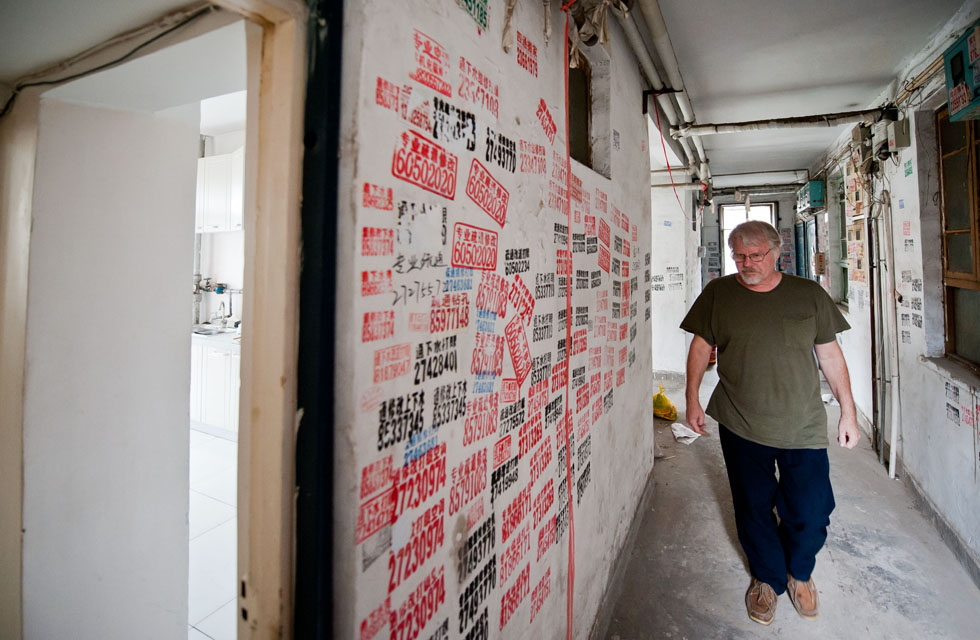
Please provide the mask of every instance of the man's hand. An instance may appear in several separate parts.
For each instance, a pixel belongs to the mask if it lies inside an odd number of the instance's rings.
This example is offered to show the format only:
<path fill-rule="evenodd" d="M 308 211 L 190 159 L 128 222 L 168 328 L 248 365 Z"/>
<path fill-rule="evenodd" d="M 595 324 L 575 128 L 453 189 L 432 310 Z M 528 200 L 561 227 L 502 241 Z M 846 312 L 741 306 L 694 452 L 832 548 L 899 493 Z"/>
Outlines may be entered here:
<path fill-rule="evenodd" d="M 705 426 L 705 415 L 700 403 L 699 396 L 700 385 L 707 367 L 712 346 L 700 336 L 694 335 L 690 346 L 687 363 L 686 390 L 685 396 L 686 402 L 686 422 L 696 432 L 702 435 L 706 435 Z"/>
<path fill-rule="evenodd" d="M 705 424 L 705 414 L 701 406 L 699 401 L 693 401 L 688 400 L 686 408 L 686 422 L 694 431 L 702 435 L 706 435 Z"/>
<path fill-rule="evenodd" d="M 860 439 L 860 433 L 856 419 L 852 416 L 842 416 L 839 422 L 838 432 L 839 430 L 838 441 L 839 445 L 852 450 L 857 444 Z"/>

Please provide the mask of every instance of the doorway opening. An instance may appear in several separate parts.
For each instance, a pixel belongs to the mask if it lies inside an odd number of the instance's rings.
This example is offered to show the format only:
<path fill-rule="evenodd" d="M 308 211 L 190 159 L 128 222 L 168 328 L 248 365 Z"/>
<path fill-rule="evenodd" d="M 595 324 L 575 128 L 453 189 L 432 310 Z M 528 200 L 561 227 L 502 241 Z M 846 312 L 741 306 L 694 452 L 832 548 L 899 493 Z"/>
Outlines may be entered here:
<path fill-rule="evenodd" d="M 130 610 L 120 618 L 165 632 L 177 626 L 191 638 L 236 638 L 238 625 L 238 492 L 238 441 L 242 314 L 245 300 L 245 163 L 248 68 L 247 31 L 262 29 L 227 13 L 219 24 L 181 42 L 42 93 L 36 183 L 38 225 L 31 235 L 30 315 L 71 316 L 72 349 L 57 348 L 60 325 L 33 322 L 28 331 L 28 356 L 69 380 L 85 376 L 87 385 L 62 404 L 72 415 L 41 417 L 34 408 L 46 401 L 41 379 L 27 376 L 25 433 L 56 434 L 80 445 L 66 453 L 44 450 L 26 460 L 25 592 L 48 590 L 39 571 L 44 543 L 29 534 L 46 528 L 63 532 L 60 545 L 87 550 L 58 567 L 68 575 L 87 572 L 99 575 L 106 591 L 153 588 L 145 600 L 160 603 L 161 618 Z M 99 471 L 100 480 L 84 470 L 74 472 L 73 498 L 92 518 L 69 518 L 59 510 L 32 506 L 62 481 L 49 467 Z M 27 597 L 27 622 L 32 626 L 43 600 Z M 106 546 L 129 563 L 124 572 L 98 550 Z M 117 525 L 98 535 L 100 518 Z M 94 506 L 104 500 L 112 504 L 96 517 Z M 44 386 L 65 386 L 55 378 Z"/>

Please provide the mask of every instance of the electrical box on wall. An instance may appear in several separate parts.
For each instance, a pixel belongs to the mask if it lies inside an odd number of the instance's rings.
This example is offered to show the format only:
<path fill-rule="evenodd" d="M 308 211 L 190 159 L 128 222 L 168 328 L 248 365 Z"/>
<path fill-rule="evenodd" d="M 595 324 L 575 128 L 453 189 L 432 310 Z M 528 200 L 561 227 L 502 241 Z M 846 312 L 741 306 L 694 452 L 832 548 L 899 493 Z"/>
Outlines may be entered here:
<path fill-rule="evenodd" d="M 980 61 L 980 20 L 972 26 L 944 52 L 943 57 L 949 108 L 949 120 L 954 121 L 980 119 Z"/>
<path fill-rule="evenodd" d="M 803 186 L 799 191 L 797 195 L 797 211 L 802 213 L 815 209 L 820 209 L 825 207 L 825 185 L 823 181 L 810 181 Z"/>
<path fill-rule="evenodd" d="M 904 119 L 897 121 L 887 123 L 887 130 L 888 150 L 893 153 L 910 146 L 911 142 L 909 126 L 909 119 Z"/>

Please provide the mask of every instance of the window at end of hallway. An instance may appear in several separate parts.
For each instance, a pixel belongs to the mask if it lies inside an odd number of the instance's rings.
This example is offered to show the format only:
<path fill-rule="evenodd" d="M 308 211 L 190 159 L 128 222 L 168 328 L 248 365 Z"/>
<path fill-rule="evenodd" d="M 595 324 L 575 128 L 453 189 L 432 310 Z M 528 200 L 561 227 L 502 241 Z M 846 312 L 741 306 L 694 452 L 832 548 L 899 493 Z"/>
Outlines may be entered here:
<path fill-rule="evenodd" d="M 946 326 L 945 349 L 947 356 L 980 371 L 980 334 L 975 327 L 976 318 L 980 316 L 980 245 L 978 241 L 980 198 L 980 125 L 977 121 L 950 122 L 947 107 L 936 111 L 936 127 L 939 140 L 942 225 L 942 244 L 945 321 Z"/>

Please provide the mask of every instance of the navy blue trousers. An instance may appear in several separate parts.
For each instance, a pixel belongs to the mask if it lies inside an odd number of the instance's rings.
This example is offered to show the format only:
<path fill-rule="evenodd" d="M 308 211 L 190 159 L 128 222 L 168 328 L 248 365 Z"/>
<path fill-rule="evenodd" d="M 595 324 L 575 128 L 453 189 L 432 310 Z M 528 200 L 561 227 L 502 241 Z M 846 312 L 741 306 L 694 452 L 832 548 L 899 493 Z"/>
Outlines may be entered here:
<path fill-rule="evenodd" d="M 731 487 L 738 537 L 755 578 L 772 586 L 778 595 L 786 591 L 787 573 L 804 582 L 811 577 L 817 554 L 826 540 L 830 514 L 835 506 L 829 475 L 829 462 L 826 449 L 781 449 L 752 442 L 738 436 L 720 424 L 720 439 Z M 775 506 L 778 517 L 772 512 Z"/>

